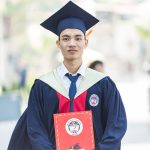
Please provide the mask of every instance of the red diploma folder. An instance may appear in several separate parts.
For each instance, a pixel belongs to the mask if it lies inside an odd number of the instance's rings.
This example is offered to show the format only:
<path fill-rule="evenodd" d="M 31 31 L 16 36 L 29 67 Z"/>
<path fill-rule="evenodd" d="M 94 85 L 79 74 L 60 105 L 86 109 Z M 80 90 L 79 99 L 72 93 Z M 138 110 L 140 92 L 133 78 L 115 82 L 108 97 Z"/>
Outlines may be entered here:
<path fill-rule="evenodd" d="M 90 111 L 83 111 L 79 112 L 74 112 L 66 113 L 54 114 L 54 121 L 55 131 L 56 145 L 56 149 L 59 150 L 94 150 L 95 146 L 94 140 L 93 125 L 92 116 L 92 112 Z"/>

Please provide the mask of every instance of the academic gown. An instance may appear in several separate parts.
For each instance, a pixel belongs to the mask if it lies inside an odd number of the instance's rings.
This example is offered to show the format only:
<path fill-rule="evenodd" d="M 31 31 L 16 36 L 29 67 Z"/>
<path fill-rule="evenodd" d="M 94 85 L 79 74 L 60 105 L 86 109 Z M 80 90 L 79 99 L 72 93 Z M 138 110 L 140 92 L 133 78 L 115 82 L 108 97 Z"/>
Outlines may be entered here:
<path fill-rule="evenodd" d="M 43 76 L 38 79 L 36 79 L 31 90 L 29 98 L 28 106 L 27 108 L 19 120 L 15 128 L 10 141 L 8 148 L 8 150 L 55 150 L 54 122 L 53 118 L 53 114 L 60 113 L 69 112 L 70 107 L 70 103 L 69 99 L 68 94 L 56 70 Z M 126 115 L 123 103 L 119 93 L 114 82 L 107 76 L 103 74 L 87 68 L 85 75 L 85 79 L 81 83 L 75 96 L 74 101 L 74 111 L 92 110 L 95 144 L 95 150 L 120 150 L 121 144 L 121 140 L 124 135 L 126 131 L 127 125 Z"/>

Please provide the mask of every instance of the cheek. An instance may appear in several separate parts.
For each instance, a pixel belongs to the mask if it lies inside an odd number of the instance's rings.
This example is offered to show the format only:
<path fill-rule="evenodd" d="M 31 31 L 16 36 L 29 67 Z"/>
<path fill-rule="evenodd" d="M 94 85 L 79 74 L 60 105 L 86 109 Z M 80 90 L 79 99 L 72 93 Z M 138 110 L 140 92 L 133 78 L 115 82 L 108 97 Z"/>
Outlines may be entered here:
<path fill-rule="evenodd" d="M 85 49 L 86 47 L 85 43 L 83 43 L 80 45 L 81 49 Z"/>
<path fill-rule="evenodd" d="M 67 54 L 66 46 L 65 45 L 61 45 L 60 48 L 62 54 L 65 55 Z"/>
<path fill-rule="evenodd" d="M 64 51 L 65 47 L 63 44 L 60 44 L 59 47 L 61 51 Z"/>
<path fill-rule="evenodd" d="M 67 43 L 64 43 L 60 44 L 61 48 L 64 49 L 67 47 Z"/>

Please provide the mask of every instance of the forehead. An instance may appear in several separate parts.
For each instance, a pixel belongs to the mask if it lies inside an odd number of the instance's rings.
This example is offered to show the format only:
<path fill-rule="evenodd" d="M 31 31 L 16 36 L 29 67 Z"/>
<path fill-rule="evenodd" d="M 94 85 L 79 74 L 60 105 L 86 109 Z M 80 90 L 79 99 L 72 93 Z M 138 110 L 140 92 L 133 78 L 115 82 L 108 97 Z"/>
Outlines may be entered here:
<path fill-rule="evenodd" d="M 60 37 L 65 36 L 84 36 L 84 34 L 81 30 L 77 29 L 66 29 L 62 31 L 60 35 Z"/>

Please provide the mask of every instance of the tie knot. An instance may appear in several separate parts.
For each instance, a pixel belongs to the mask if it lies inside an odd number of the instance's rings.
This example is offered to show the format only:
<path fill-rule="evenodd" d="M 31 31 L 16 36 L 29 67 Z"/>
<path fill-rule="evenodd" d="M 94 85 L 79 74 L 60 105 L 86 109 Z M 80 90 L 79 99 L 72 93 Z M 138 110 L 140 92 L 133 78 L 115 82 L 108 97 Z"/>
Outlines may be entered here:
<path fill-rule="evenodd" d="M 79 72 L 77 75 L 73 76 L 70 74 L 68 73 L 64 76 L 67 76 L 71 82 L 76 82 L 79 76 L 80 76 Z"/>

